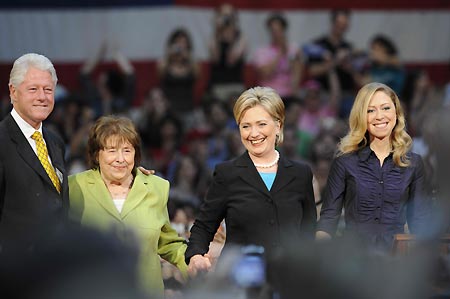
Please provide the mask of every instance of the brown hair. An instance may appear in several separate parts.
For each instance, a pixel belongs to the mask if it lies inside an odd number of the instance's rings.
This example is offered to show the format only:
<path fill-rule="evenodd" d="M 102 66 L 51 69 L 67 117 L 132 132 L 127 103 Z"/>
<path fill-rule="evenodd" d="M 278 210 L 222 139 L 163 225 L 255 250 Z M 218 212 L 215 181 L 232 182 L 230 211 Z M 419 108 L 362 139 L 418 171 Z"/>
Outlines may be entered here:
<path fill-rule="evenodd" d="M 111 138 L 115 138 L 117 143 L 129 142 L 135 148 L 134 167 L 135 168 L 139 165 L 141 157 L 141 146 L 140 148 L 141 141 L 139 136 L 133 123 L 130 119 L 124 117 L 110 116 L 103 116 L 98 119 L 90 130 L 87 149 L 88 149 L 88 164 L 91 169 L 99 169 L 99 164 L 98 159 L 99 151 L 103 149 L 107 146 L 107 141 Z"/>

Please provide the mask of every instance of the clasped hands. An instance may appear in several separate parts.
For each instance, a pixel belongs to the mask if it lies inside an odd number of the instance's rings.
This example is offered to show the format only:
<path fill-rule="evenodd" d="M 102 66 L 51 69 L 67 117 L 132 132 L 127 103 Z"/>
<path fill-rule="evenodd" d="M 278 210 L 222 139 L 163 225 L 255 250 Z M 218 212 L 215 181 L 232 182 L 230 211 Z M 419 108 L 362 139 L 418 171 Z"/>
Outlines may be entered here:
<path fill-rule="evenodd" d="M 211 260 L 211 256 L 208 254 L 202 255 L 198 254 L 191 257 L 188 267 L 188 273 L 191 278 L 195 277 L 200 273 L 206 273 L 211 270 L 212 265 Z"/>

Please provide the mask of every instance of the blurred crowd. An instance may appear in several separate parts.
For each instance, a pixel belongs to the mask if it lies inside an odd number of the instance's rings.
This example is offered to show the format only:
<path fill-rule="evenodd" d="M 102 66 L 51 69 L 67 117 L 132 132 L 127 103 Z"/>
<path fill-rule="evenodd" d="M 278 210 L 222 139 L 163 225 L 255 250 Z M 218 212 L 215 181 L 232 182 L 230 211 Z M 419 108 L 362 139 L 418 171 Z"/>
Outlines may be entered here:
<path fill-rule="evenodd" d="M 209 44 L 209 77 L 207 89 L 196 102 L 194 86 L 201 75 L 201 68 L 195 58 L 191 33 L 185 28 L 177 28 L 167 38 L 164 56 L 156 63 L 159 86 L 151 88 L 142 102 L 136 106 L 135 92 L 136 78 L 133 66 L 117 45 L 101 43 L 97 54 L 87 59 L 80 69 L 80 90 L 68 92 L 62 84 L 57 87 L 55 108 L 46 124 L 60 134 L 67 145 L 67 158 L 70 174 L 86 170 L 86 148 L 89 129 L 99 116 L 113 114 L 130 117 L 139 130 L 143 149 L 142 166 L 153 170 L 171 182 L 168 207 L 172 225 L 180 235 L 188 238 L 196 211 L 203 199 L 216 164 L 237 157 L 245 150 L 240 140 L 239 132 L 231 111 L 237 97 L 245 88 L 244 68 L 250 64 L 258 85 L 273 87 L 282 97 L 286 105 L 285 141 L 278 149 L 291 159 L 305 161 L 312 166 L 314 177 L 314 190 L 318 212 L 329 169 L 338 143 L 347 131 L 347 118 L 357 90 L 365 83 L 375 81 L 388 85 L 399 95 L 406 112 L 408 129 L 414 141 L 412 150 L 422 155 L 426 166 L 427 191 L 435 198 L 439 196 L 434 170 L 436 162 L 435 153 L 439 140 L 434 132 L 436 125 L 435 112 L 450 104 L 450 77 L 446 86 L 437 86 L 431 82 L 426 72 L 420 69 L 406 69 L 402 64 L 402 60 L 395 41 L 381 32 L 371 38 L 366 49 L 355 49 L 345 35 L 351 25 L 351 11 L 339 10 L 331 11 L 329 31 L 305 44 L 288 39 L 289 22 L 282 12 L 275 12 L 269 16 L 264 24 L 253 24 L 266 27 L 270 42 L 266 45 L 259 45 L 255 53 L 249 53 L 245 33 L 240 29 L 238 13 L 231 5 L 225 4 L 215 10 L 212 22 L 214 29 Z M 168 291 L 174 298 L 182 280 L 170 264 L 163 264 L 163 274 Z M 96 68 L 100 66 L 107 54 L 114 58 L 116 67 L 103 71 L 97 76 Z M 223 226 L 216 235 L 213 255 L 218 255 L 227 229 Z M 9 99 L 3 98 L 0 108 L 1 118 L 10 111 Z"/>

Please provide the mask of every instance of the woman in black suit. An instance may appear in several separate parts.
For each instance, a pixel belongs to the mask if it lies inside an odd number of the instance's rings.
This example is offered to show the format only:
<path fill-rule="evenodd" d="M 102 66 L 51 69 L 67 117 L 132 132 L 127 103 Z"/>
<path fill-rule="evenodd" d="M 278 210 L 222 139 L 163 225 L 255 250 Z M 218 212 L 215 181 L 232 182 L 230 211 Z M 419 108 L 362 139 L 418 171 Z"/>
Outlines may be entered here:
<path fill-rule="evenodd" d="M 213 179 L 205 200 L 201 207 L 192 229 L 186 256 L 191 275 L 195 275 L 197 271 L 208 270 L 211 266 L 208 259 L 205 255 L 222 220 L 225 219 L 226 227 L 226 239 L 225 248 L 230 245 L 256 245 L 263 246 L 267 258 L 271 257 L 273 253 L 306 238 L 313 238 L 316 220 L 316 211 L 312 183 L 312 173 L 308 165 L 298 162 L 289 160 L 279 154 L 275 147 L 282 142 L 285 113 L 283 101 L 273 89 L 265 87 L 256 87 L 247 90 L 239 97 L 234 107 L 234 116 L 239 127 L 241 140 L 247 151 L 236 159 L 220 164 L 215 169 Z"/>

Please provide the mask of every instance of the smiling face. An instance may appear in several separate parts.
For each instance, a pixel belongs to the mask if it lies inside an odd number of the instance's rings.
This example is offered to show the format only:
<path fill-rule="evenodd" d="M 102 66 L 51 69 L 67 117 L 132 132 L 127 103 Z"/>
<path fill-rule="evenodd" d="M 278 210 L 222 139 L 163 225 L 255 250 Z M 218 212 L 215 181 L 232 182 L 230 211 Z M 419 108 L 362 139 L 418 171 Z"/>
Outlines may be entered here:
<path fill-rule="evenodd" d="M 42 121 L 46 119 L 52 111 L 54 106 L 54 96 L 55 84 L 52 79 L 50 72 L 41 70 L 33 67 L 30 67 L 26 74 L 22 83 L 16 87 L 10 83 L 9 89 L 10 91 L 10 95 L 14 108 L 21 117 L 34 128 L 38 129 Z"/>
<path fill-rule="evenodd" d="M 257 105 L 251 108 L 250 108 L 244 112 L 239 125 L 241 140 L 243 144 L 251 156 L 262 158 L 266 157 L 271 157 L 275 147 L 276 135 L 280 133 L 280 122 L 273 119 L 269 113 L 261 105 Z"/>
<path fill-rule="evenodd" d="M 396 109 L 394 103 L 390 97 L 386 93 L 382 91 L 375 92 L 370 101 L 367 111 L 367 129 L 369 133 L 371 142 L 375 139 L 384 140 L 385 138 L 389 138 L 396 124 L 397 118 Z"/>
<path fill-rule="evenodd" d="M 113 135 L 112 137 L 108 138 L 106 144 L 105 148 L 100 150 L 98 154 L 98 160 L 99 166 L 103 179 L 108 182 L 118 182 L 123 183 L 132 175 L 132 171 L 134 167 L 135 150 L 131 143 L 127 141 L 122 141 Z"/>

